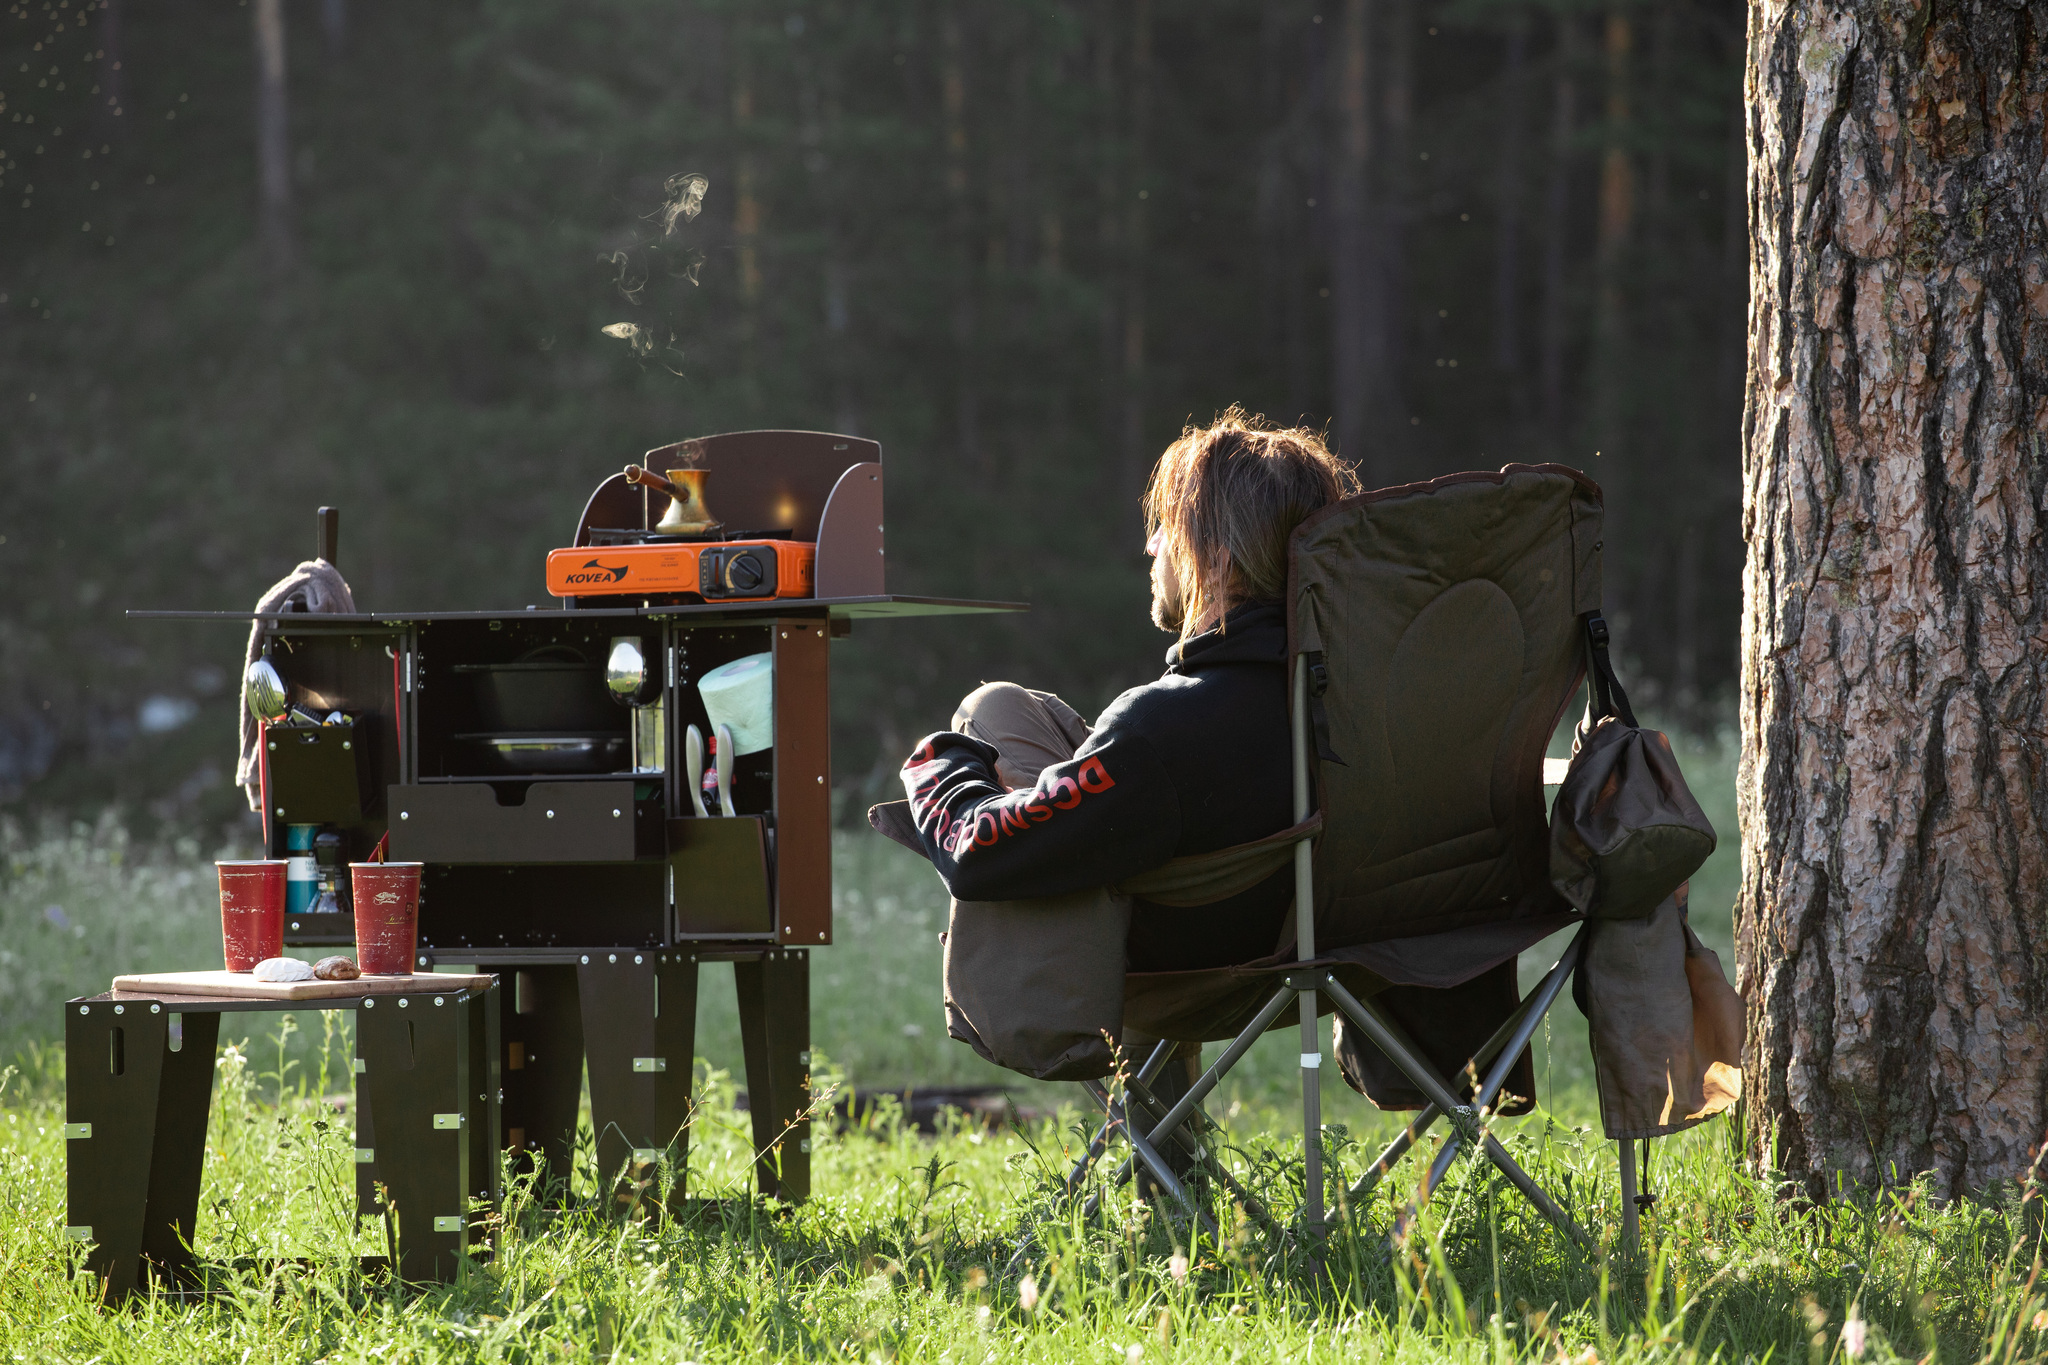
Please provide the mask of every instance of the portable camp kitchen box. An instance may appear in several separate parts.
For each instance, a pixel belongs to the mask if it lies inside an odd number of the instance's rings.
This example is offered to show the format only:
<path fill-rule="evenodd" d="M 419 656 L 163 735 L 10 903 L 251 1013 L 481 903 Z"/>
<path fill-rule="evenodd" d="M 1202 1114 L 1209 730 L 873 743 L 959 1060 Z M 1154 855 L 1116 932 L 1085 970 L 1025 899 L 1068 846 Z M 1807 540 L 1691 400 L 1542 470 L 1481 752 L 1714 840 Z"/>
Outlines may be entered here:
<path fill-rule="evenodd" d="M 856 621 L 1023 609 L 1019 604 L 891 596 L 884 591 L 883 473 L 877 442 L 821 432 L 757 431 L 706 437 L 648 454 L 709 471 L 709 497 L 728 528 L 815 545 L 815 597 L 709 601 L 696 594 L 578 597 L 562 607 L 438 612 L 274 613 L 258 617 L 264 646 L 287 683 L 352 724 L 266 727 L 262 742 L 265 835 L 270 857 L 285 858 L 288 825 L 320 824 L 343 834 L 348 860 L 363 860 L 387 833 L 389 859 L 424 862 L 417 965 L 460 964 L 500 976 L 504 1144 L 545 1158 L 552 1176 L 568 1172 L 586 1061 L 601 1182 L 664 1162 L 685 1168 L 699 965 L 734 963 L 760 1189 L 792 1200 L 808 1193 L 810 1130 L 808 954 L 832 942 L 829 651 Z M 520 746 L 491 736 L 491 702 L 478 683 L 523 660 L 602 660 L 620 637 L 636 637 L 658 680 L 659 725 L 597 743 L 597 771 L 522 771 Z M 695 684 L 718 665 L 765 652 L 773 664 L 773 745 L 737 758 L 732 816 L 697 817 L 680 751 L 687 726 L 712 733 Z M 663 500 L 613 474 L 589 498 L 573 544 L 600 552 L 651 534 Z M 620 732 L 637 723 L 601 690 L 562 695 L 560 715 L 523 716 L 520 728 L 587 736 L 610 707 Z M 342 947 L 354 939 L 348 916 L 288 916 L 287 944 Z M 249 612 L 136 612 L 137 617 L 247 622 Z M 378 1178 L 373 1158 L 359 1164 L 358 1188 L 368 1204 Z M 323 548 L 333 560 L 333 519 L 323 512 Z"/>

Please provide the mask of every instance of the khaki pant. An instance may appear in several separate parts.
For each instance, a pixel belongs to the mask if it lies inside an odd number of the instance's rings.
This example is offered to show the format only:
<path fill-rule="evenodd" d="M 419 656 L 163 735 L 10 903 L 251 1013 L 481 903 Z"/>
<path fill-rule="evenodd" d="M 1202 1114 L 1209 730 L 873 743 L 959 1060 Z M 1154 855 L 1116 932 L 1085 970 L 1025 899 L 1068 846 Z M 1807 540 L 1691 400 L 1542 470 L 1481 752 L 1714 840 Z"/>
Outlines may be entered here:
<path fill-rule="evenodd" d="M 993 746 L 998 752 L 996 775 L 1004 785 L 1015 790 L 1035 786 L 1043 769 L 1072 758 L 1093 728 L 1071 707 L 1055 695 L 1006 682 L 983 683 L 961 701 L 953 717 L 952 730 Z M 1178 1099 L 1201 1073 L 1201 1045 L 1183 1042 L 1150 1088 L 1169 1105 Z M 1159 1039 L 1127 1029 L 1121 1043 L 1134 1069 L 1150 1056 Z"/>

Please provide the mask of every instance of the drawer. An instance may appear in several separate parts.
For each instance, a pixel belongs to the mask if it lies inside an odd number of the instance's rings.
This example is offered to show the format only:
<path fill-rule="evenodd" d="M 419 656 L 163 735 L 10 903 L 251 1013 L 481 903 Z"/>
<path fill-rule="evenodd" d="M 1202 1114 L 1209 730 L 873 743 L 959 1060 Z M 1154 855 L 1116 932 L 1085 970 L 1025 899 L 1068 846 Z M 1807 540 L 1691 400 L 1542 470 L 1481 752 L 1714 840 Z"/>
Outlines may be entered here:
<path fill-rule="evenodd" d="M 388 789 L 390 856 L 394 861 L 452 864 L 614 863 L 632 861 L 644 851 L 652 857 L 662 853 L 661 799 L 658 793 L 636 804 L 634 780 L 596 782 L 468 783 L 394 785 Z"/>

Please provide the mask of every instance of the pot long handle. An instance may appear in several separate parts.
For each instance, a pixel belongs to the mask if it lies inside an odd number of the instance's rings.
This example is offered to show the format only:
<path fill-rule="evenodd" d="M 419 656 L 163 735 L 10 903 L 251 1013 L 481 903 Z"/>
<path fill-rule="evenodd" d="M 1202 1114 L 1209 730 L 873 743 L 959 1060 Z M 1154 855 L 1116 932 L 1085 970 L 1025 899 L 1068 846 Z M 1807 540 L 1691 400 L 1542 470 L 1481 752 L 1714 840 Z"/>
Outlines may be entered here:
<path fill-rule="evenodd" d="M 717 728 L 716 777 L 722 815 L 729 817 L 735 815 L 732 794 L 732 780 L 735 761 L 735 742 L 730 726 L 720 724 Z"/>
<path fill-rule="evenodd" d="M 629 484 L 644 486 L 674 498 L 678 496 L 677 491 L 671 481 L 657 473 L 635 464 L 629 464 L 624 467 L 624 474 Z"/>
<path fill-rule="evenodd" d="M 696 725 L 692 724 L 687 727 L 685 735 L 685 776 L 694 813 L 700 818 L 709 816 L 702 794 L 702 780 L 705 765 L 703 735 Z"/>

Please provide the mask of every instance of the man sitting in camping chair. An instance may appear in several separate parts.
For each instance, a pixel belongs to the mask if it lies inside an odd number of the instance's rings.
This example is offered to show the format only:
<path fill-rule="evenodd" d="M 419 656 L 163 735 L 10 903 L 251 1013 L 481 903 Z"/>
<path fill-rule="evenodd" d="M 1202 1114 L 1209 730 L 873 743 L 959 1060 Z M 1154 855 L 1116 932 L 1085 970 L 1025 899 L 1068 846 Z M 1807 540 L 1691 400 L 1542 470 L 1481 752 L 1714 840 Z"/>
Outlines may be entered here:
<path fill-rule="evenodd" d="M 1436 1184 L 1458 1146 L 1476 1144 L 1556 1225 L 1579 1238 L 1575 1224 L 1477 1124 L 1482 1114 L 1526 1112 L 1535 1088 L 1527 1048 L 1545 1012 L 1575 970 L 1589 1016 L 1606 1127 L 1617 1139 L 1676 1131 L 1726 1104 L 1702 1091 L 1707 1064 L 1734 1058 L 1724 1030 L 1696 1028 L 1691 961 L 1705 951 L 1684 925 L 1683 883 L 1714 843 L 1659 734 L 1638 728 L 1610 664 L 1599 604 L 1600 489 L 1575 469 L 1521 465 L 1367 493 L 1311 432 L 1269 428 L 1235 411 L 1168 448 L 1146 494 L 1157 625 L 1180 632 L 1162 679 L 1119 696 L 1091 728 L 1057 698 L 1003 682 L 965 698 L 950 729 L 922 741 L 903 769 L 909 801 L 870 812 L 875 827 L 928 856 L 954 897 L 945 974 L 949 1032 L 997 1063 L 1047 1080 L 1129 1075 L 1148 1137 L 1092 1086 L 1157 1182 L 1175 1191 L 1179 1155 L 1198 1150 L 1182 1128 L 1203 1096 L 1292 1000 L 1300 1002 L 1305 1134 L 1319 1133 L 1317 1010 L 1337 1008 L 1336 1050 L 1346 1081 L 1383 1107 L 1424 1110 L 1352 1191 L 1357 1197 L 1439 1116 L 1454 1123 L 1422 1192 Z M 1590 667 L 1588 707 L 1554 831 L 1542 792 L 1549 735 Z M 1525 1003 L 1515 984 L 1518 953 L 1590 916 L 1578 935 Z M 1305 1144 L 1308 1222 L 1321 1222 L 1320 1142 Z M 1161 1074 L 1170 1043 L 1122 1058 L 1136 1035 L 1179 1042 L 1185 1067 Z M 1221 1059 L 1196 1081 L 1200 1041 L 1229 1039 Z"/>
<path fill-rule="evenodd" d="M 1144 500 L 1152 567 L 1152 622 L 1177 636 L 1160 680 L 1124 692 L 1090 725 L 1058 697 L 1005 682 L 984 684 L 961 702 L 950 730 L 926 738 L 905 765 L 904 780 L 920 844 L 956 901 L 1017 903 L 1080 896 L 1123 885 L 1172 861 L 1243 847 L 1292 827 L 1286 626 L 1287 540 L 1302 519 L 1360 490 L 1355 474 L 1309 429 L 1278 429 L 1233 409 L 1207 428 L 1187 430 L 1159 460 Z M 1122 972 L 1173 973 L 1234 966 L 1270 957 L 1291 943 L 1293 883 L 1283 847 L 1275 868 L 1245 890 L 1203 903 L 1151 898 L 1132 887 Z M 1467 987 L 1412 993 L 1433 1021 L 1421 1034 L 1448 1082 L 1516 1002 L 1512 961 Z M 1419 1107 L 1422 1099 L 1354 1033 L 1342 1058 L 1346 1079 L 1387 1107 Z M 1154 1084 L 1163 1099 L 1176 1098 L 1199 1068 L 1200 1046 L 1188 1043 Z M 1533 1080 L 1525 1061 L 1510 1082 L 1510 1112 L 1524 1111 Z M 1041 912 L 1046 937 L 1062 931 L 1066 956 L 1078 952 L 1068 925 Z M 1126 1034 L 1125 1048 L 1142 1061 L 1148 1037 Z M 1016 1068 L 1044 1076 L 1059 1070 L 1026 1064 Z"/>

